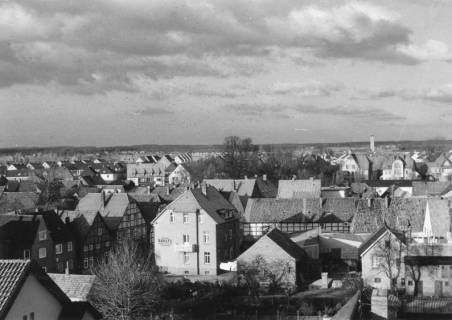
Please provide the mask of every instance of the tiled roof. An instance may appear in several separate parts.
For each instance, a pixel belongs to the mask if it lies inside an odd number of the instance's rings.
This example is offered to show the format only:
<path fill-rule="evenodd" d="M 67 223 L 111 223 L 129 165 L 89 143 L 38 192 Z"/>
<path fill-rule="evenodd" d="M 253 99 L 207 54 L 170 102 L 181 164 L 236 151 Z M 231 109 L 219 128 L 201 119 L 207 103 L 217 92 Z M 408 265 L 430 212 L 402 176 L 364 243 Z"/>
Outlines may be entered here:
<path fill-rule="evenodd" d="M 56 283 L 69 298 L 72 302 L 84 301 L 88 301 L 88 296 L 93 286 L 96 276 L 94 275 L 85 275 L 65 274 L 61 274 L 49 273 L 50 278 Z"/>
<path fill-rule="evenodd" d="M 323 204 L 323 212 L 328 213 L 332 213 L 341 220 L 345 222 L 350 221 L 353 217 L 356 211 L 356 205 L 359 198 L 355 198 L 351 197 L 352 198 L 330 198 L 324 199 Z"/>
<path fill-rule="evenodd" d="M 76 209 L 78 211 L 99 212 L 104 219 L 106 223 L 111 230 L 116 230 L 120 223 L 128 206 L 133 199 L 129 198 L 128 194 L 122 193 L 115 193 L 108 195 L 103 194 L 105 193 L 88 193 L 85 197 L 81 198 Z"/>
<path fill-rule="evenodd" d="M 320 197 L 321 191 L 321 181 L 317 179 L 309 179 L 307 180 L 279 180 L 278 187 L 277 198 L 281 199 L 304 198 L 313 198 Z"/>
<path fill-rule="evenodd" d="M 165 210 L 170 209 L 179 212 L 194 212 L 199 209 L 204 209 L 208 215 L 212 217 L 217 223 L 222 223 L 226 220 L 223 217 L 223 213 L 228 212 L 232 212 L 234 213 L 233 217 L 237 217 L 235 207 L 224 198 L 221 193 L 211 186 L 206 186 L 206 195 L 204 195 L 201 188 L 198 188 L 187 190 L 175 200 L 165 207 Z M 163 211 L 153 220 L 156 221 Z"/>
<path fill-rule="evenodd" d="M 425 211 L 427 199 L 423 198 L 393 198 L 391 201 L 385 217 L 385 219 L 389 226 L 398 230 L 407 230 L 410 225 L 413 232 L 422 232 L 425 218 Z"/>
<path fill-rule="evenodd" d="M 383 218 L 385 214 L 386 208 L 386 205 L 382 202 L 387 200 L 383 199 L 366 199 L 358 201 L 357 206 L 357 210 L 352 220 L 350 231 L 352 233 L 372 233 L 378 230 L 383 224 Z"/>
<path fill-rule="evenodd" d="M 255 196 L 255 189 L 256 179 L 235 179 L 237 180 L 231 179 L 205 179 L 204 181 L 205 183 L 214 187 L 219 191 L 224 192 L 229 192 L 233 191 L 237 192 L 239 196 L 246 196 L 251 197 Z"/>
<path fill-rule="evenodd" d="M 449 200 L 437 199 L 438 198 L 432 199 L 431 197 L 428 201 L 429 210 L 433 235 L 446 238 L 447 234 L 450 230 L 451 224 L 450 210 L 449 205 Z"/>
<path fill-rule="evenodd" d="M 39 195 L 33 192 L 3 192 L 0 197 L 0 214 L 17 210 L 28 210 L 36 208 L 38 201 Z"/>
<path fill-rule="evenodd" d="M 11 300 L 14 300 L 15 295 L 20 288 L 20 287 L 23 282 L 26 275 L 26 271 L 29 266 L 30 260 L 0 260 L 0 315 L 6 315 L 8 305 L 12 304 Z"/>
<path fill-rule="evenodd" d="M 22 287 L 30 273 L 35 274 L 37 279 L 62 305 L 69 304 L 70 300 L 64 293 L 51 279 L 35 261 L 25 260 L 0 260 L 0 319 L 4 319 L 7 315 L 9 310 L 13 304 Z"/>
<path fill-rule="evenodd" d="M 440 195 L 448 188 L 452 185 L 451 181 L 425 181 L 427 182 L 421 181 L 413 181 L 413 196 L 433 196 Z"/>
<path fill-rule="evenodd" d="M 301 260 L 308 257 L 307 256 L 306 252 L 294 242 L 290 238 L 290 237 L 276 228 L 271 229 L 265 236 L 269 238 L 285 251 L 291 256 L 297 260 Z"/>
<path fill-rule="evenodd" d="M 321 202 L 320 198 L 306 199 L 282 199 L 260 198 L 252 198 L 248 200 L 245 210 L 244 217 L 246 222 L 278 222 L 285 221 L 296 216 L 298 222 L 318 218 L 321 211 Z"/>

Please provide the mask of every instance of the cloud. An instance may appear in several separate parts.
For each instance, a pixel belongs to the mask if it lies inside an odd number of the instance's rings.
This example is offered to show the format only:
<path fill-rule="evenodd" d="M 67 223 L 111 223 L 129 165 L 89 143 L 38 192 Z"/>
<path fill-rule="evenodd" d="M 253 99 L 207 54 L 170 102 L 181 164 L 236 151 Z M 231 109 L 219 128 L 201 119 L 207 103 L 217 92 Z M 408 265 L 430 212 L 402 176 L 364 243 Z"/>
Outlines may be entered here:
<path fill-rule="evenodd" d="M 149 107 L 147 108 L 143 108 L 135 110 L 130 110 L 126 112 L 126 114 L 133 117 L 154 116 L 164 116 L 174 114 L 174 111 L 166 109 L 166 108 L 153 107 Z"/>
<path fill-rule="evenodd" d="M 441 103 L 452 103 L 452 84 L 446 84 L 441 86 L 424 89 L 397 89 L 399 90 L 391 89 L 363 90 L 360 92 L 367 98 L 380 98 L 397 97 L 404 100 L 420 100 L 436 102 Z"/>
<path fill-rule="evenodd" d="M 7 86 L 19 83 L 45 83 L 54 82 L 77 92 L 95 93 L 111 90 L 139 90 L 134 85 L 133 77 L 141 76 L 156 79 L 201 76 L 222 78 L 229 77 L 248 77 L 264 71 L 269 60 L 292 56 L 294 63 L 310 63 L 306 56 L 316 63 L 323 59 L 334 58 L 344 58 L 379 61 L 390 63 L 415 64 L 425 61 L 450 59 L 448 46 L 438 41 L 430 40 L 420 46 L 411 40 L 412 31 L 401 23 L 397 14 L 377 6 L 358 2 L 353 2 L 335 6 L 308 5 L 297 0 L 284 0 L 278 1 L 262 0 L 258 3 L 251 1 L 227 0 L 208 1 L 170 0 L 106 0 L 94 1 L 84 0 L 64 2 L 54 0 L 42 1 L 15 0 L 2 3 L 0 9 L 0 85 Z M 318 89 L 298 87 L 300 94 L 314 92 Z M 298 49 L 303 55 L 296 54 Z"/>
<path fill-rule="evenodd" d="M 275 82 L 271 88 L 271 92 L 274 94 L 279 94 L 283 95 L 290 94 L 294 94 L 304 96 L 328 96 L 339 91 L 342 87 L 338 85 L 327 84 L 314 81 L 309 82 Z"/>
<path fill-rule="evenodd" d="M 288 117 L 292 114 L 316 115 L 340 117 L 352 118 L 373 121 L 377 121 L 384 122 L 405 120 L 406 117 L 395 114 L 382 109 L 370 107 L 359 107 L 351 106 L 347 107 L 343 106 L 329 107 L 319 107 L 312 105 L 294 105 L 290 106 L 284 105 L 268 105 L 246 104 L 234 104 L 230 105 L 225 105 L 224 109 L 235 112 L 240 115 L 255 118 L 269 116 Z"/>

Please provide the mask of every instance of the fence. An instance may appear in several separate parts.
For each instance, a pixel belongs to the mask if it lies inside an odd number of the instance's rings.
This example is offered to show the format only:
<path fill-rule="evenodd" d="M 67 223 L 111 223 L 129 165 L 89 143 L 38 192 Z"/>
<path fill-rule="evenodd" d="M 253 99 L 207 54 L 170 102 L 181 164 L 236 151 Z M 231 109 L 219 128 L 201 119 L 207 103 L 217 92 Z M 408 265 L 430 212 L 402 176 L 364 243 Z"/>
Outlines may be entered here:
<path fill-rule="evenodd" d="M 402 305 L 402 310 L 404 313 L 425 314 L 452 314 L 452 297 L 415 297 L 405 297 L 401 299 Z"/>
<path fill-rule="evenodd" d="M 350 225 L 347 223 L 326 223 L 308 222 L 304 223 L 298 222 L 274 222 L 272 223 L 242 223 L 242 227 L 243 231 L 245 237 L 250 237 L 256 239 L 267 233 L 271 228 L 277 228 L 282 231 L 288 233 L 302 232 L 318 228 L 320 227 L 324 232 L 350 233 Z"/>

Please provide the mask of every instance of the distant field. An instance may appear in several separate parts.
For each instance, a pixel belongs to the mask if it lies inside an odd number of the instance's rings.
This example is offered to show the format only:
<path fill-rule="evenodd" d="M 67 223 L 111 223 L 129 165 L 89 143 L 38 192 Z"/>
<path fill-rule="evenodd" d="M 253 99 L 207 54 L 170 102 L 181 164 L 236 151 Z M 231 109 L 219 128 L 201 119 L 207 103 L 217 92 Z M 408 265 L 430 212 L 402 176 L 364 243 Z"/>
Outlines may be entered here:
<path fill-rule="evenodd" d="M 137 151 L 152 152 L 214 152 L 222 150 L 222 145 L 167 145 L 146 144 L 142 145 L 120 146 L 99 147 L 91 146 L 78 147 L 74 146 L 38 147 L 29 147 L 23 148 L 19 147 L 13 148 L 0 148 L 0 155 L 20 153 L 24 154 L 43 153 L 53 153 L 61 155 L 69 155 L 77 153 L 90 153 L 94 154 L 98 153 L 111 152 Z M 349 147 L 358 149 L 361 148 L 368 148 L 370 142 L 366 141 L 356 141 L 358 142 L 322 143 L 313 143 L 295 144 L 291 143 L 285 144 L 263 144 L 259 145 L 262 150 L 284 150 L 288 151 L 306 148 L 322 149 L 335 148 L 345 148 Z M 414 141 L 405 140 L 401 141 L 375 141 L 376 147 L 379 147 L 391 145 L 400 150 L 412 151 L 413 150 L 425 150 L 432 147 L 441 147 L 446 149 L 452 147 L 452 140 L 428 140 Z"/>

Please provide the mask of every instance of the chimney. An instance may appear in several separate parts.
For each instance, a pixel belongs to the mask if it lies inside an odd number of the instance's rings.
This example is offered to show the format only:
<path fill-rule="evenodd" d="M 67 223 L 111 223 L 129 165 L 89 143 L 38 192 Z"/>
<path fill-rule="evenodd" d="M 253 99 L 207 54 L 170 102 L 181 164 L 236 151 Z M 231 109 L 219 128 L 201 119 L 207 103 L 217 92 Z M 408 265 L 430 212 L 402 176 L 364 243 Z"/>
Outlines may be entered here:
<path fill-rule="evenodd" d="M 323 272 L 321 273 L 321 277 L 322 283 L 321 281 L 321 286 L 323 289 L 327 289 L 328 287 L 328 274 L 327 272 Z"/>
<path fill-rule="evenodd" d="M 371 135 L 370 138 L 370 150 L 373 154 L 375 151 L 375 140 L 374 135 Z"/>
<path fill-rule="evenodd" d="M 244 178 L 246 181 L 248 179 L 247 175 L 245 175 Z"/>
<path fill-rule="evenodd" d="M 169 196 L 170 194 L 170 187 L 168 186 L 166 186 L 166 195 Z"/>
<path fill-rule="evenodd" d="M 150 194 L 151 192 L 149 184 L 147 187 L 147 194 Z"/>
<path fill-rule="evenodd" d="M 206 183 L 203 182 L 201 185 L 201 190 L 205 197 L 206 195 L 207 197 L 207 187 Z"/>
<path fill-rule="evenodd" d="M 262 181 L 267 181 L 267 174 L 263 174 L 262 179 L 264 180 Z"/>
<path fill-rule="evenodd" d="M 292 181 L 296 180 L 296 175 L 293 175 L 292 177 Z"/>
<path fill-rule="evenodd" d="M 65 272 L 66 275 L 69 275 L 69 261 L 66 261 L 66 265 Z"/>

